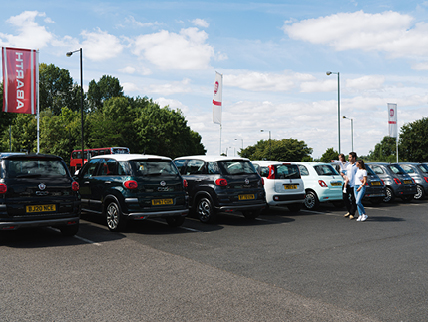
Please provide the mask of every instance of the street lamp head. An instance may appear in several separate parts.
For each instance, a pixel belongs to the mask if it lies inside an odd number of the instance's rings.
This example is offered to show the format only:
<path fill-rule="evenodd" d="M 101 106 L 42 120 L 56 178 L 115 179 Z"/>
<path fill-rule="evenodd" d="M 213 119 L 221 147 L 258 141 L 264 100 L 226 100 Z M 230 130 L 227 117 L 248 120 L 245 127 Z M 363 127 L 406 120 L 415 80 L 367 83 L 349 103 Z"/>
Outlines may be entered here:
<path fill-rule="evenodd" d="M 344 116 L 342 117 L 346 119 L 348 117 Z"/>
<path fill-rule="evenodd" d="M 73 52 L 67 52 L 66 55 L 68 57 L 72 56 Z"/>
<path fill-rule="evenodd" d="M 332 74 L 332 72 L 331 71 L 327 71 L 326 74 L 327 76 L 328 74 L 328 76 Z"/>

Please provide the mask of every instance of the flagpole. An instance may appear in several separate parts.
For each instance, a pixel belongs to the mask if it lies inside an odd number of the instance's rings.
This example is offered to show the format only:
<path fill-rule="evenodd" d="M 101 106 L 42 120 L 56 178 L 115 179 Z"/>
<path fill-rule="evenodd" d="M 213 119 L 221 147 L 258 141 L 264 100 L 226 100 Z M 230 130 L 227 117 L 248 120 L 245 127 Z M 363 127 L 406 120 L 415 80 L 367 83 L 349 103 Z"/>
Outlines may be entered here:
<path fill-rule="evenodd" d="M 37 153 L 40 153 L 40 120 L 39 101 L 39 52 L 37 49 L 36 54 L 36 98 L 37 118 Z"/>
<path fill-rule="evenodd" d="M 219 128 L 220 130 L 220 134 L 219 147 L 220 147 L 219 150 L 219 154 L 221 157 L 221 130 L 222 128 L 221 123 Z"/>

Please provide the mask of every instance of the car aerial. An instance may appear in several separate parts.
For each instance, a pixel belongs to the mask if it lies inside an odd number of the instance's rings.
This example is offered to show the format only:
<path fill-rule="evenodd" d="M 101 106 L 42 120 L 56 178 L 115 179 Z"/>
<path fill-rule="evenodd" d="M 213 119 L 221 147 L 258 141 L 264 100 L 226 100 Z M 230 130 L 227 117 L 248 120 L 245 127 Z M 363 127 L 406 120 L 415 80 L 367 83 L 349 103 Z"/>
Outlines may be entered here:
<path fill-rule="evenodd" d="M 51 226 L 59 229 L 64 236 L 73 236 L 78 232 L 81 209 L 81 203 L 78 184 L 71 176 L 66 164 L 61 157 L 52 155 L 38 154 L 6 153 L 0 153 L 0 193 L 1 197 L 0 204 L 0 230 L 14 230 L 26 227 Z"/>
<path fill-rule="evenodd" d="M 245 158 L 217 156 L 188 156 L 177 158 L 174 161 L 183 177 L 188 183 L 189 201 L 189 205 L 192 212 L 197 215 L 201 222 L 208 223 L 214 222 L 218 212 L 242 212 L 245 218 L 250 219 L 256 218 L 263 210 L 266 206 L 265 193 L 263 186 L 263 180 L 259 175 L 250 161 Z"/>
<path fill-rule="evenodd" d="M 416 187 L 417 191 L 415 195 L 414 194 L 414 199 L 419 200 L 424 199 L 428 193 L 428 165 L 426 164 L 414 162 L 400 162 L 399 164 L 406 173 L 413 179 L 417 186 Z"/>
<path fill-rule="evenodd" d="M 416 185 L 411 177 L 401 168 L 399 164 L 395 163 L 377 162 L 367 162 L 366 165 L 374 171 L 383 182 L 385 186 L 385 196 L 383 200 L 385 203 L 389 203 L 393 201 L 396 197 L 401 197 L 402 200 L 407 202 L 413 199 L 414 194 L 417 192 Z"/>
<path fill-rule="evenodd" d="M 304 204 L 307 209 L 314 210 L 318 208 L 321 203 L 331 201 L 335 206 L 339 207 L 343 206 L 343 199 L 342 192 L 343 180 L 341 176 L 334 168 L 331 164 L 318 162 L 294 162 L 298 165 L 305 189 L 305 200 Z"/>
<path fill-rule="evenodd" d="M 266 195 L 266 199 L 268 206 L 281 206 L 286 205 L 290 211 L 299 211 L 301 208 L 305 200 L 305 191 L 303 181 L 301 177 L 299 169 L 296 164 L 273 161 L 252 161 L 252 162 L 260 176 L 264 179 L 264 186 Z"/>
<path fill-rule="evenodd" d="M 185 183 L 178 171 L 171 158 L 153 155 L 133 154 L 112 154 L 94 157 L 78 172 L 77 179 L 81 187 L 80 191 L 82 199 L 82 210 L 105 216 L 108 228 L 112 231 L 119 231 L 123 229 L 129 220 L 142 220 L 160 217 L 164 218 L 171 227 L 179 226 L 183 223 L 188 212 L 188 198 L 184 187 Z"/>

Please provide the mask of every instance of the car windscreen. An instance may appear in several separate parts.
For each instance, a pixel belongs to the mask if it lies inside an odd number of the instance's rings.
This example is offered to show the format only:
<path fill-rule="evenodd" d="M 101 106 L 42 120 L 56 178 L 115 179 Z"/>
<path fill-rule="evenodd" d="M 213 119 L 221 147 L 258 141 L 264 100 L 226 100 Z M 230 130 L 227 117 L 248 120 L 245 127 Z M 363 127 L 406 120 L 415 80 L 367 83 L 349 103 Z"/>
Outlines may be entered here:
<path fill-rule="evenodd" d="M 424 164 L 420 164 L 417 166 L 420 170 L 421 171 L 425 174 L 428 174 L 428 165 Z"/>
<path fill-rule="evenodd" d="M 156 176 L 160 177 L 167 176 L 178 176 L 179 173 L 176 167 L 172 161 L 160 160 L 134 160 L 129 162 L 133 172 L 137 176 Z"/>
<path fill-rule="evenodd" d="M 231 161 L 222 161 L 218 162 L 220 168 L 224 174 L 232 175 L 247 174 L 257 174 L 257 172 L 251 162 L 238 160 L 239 161 L 233 160 L 229 160 Z"/>
<path fill-rule="evenodd" d="M 398 174 L 405 174 L 405 172 L 400 166 L 393 164 L 392 165 L 388 165 L 388 167 L 393 173 Z"/>
<path fill-rule="evenodd" d="M 13 160 L 5 160 L 5 166 L 8 179 L 9 178 L 39 177 L 68 177 L 69 175 L 64 163 L 58 160 L 34 159 L 15 159 Z"/>
<path fill-rule="evenodd" d="M 296 165 L 282 164 L 284 165 L 280 165 L 276 166 L 276 178 L 281 179 L 299 179 L 301 178 L 299 170 L 297 165 Z"/>
<path fill-rule="evenodd" d="M 337 171 L 330 165 L 315 165 L 314 168 L 318 175 L 326 176 L 330 176 L 339 175 Z"/>

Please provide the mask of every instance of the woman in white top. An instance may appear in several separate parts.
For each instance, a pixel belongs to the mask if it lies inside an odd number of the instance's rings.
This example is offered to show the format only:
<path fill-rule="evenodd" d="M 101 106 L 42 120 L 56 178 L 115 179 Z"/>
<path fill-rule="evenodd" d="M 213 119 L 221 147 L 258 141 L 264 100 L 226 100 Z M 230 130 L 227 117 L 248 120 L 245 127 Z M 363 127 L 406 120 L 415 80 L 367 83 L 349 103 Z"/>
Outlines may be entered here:
<path fill-rule="evenodd" d="M 364 163 L 364 161 L 360 160 L 356 161 L 356 165 L 358 169 L 355 175 L 354 176 L 354 190 L 357 208 L 359 213 L 359 217 L 358 217 L 357 221 L 364 221 L 369 217 L 365 214 L 365 210 L 362 201 L 363 198 L 365 193 L 367 180 L 367 172 Z"/>

